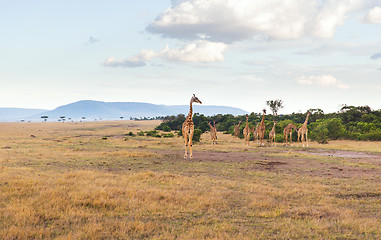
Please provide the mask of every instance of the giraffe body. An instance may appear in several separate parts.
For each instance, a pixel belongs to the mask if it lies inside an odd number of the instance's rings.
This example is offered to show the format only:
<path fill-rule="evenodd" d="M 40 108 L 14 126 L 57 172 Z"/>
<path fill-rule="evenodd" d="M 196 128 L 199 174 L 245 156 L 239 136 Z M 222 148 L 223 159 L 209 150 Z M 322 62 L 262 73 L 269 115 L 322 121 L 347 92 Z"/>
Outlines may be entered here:
<path fill-rule="evenodd" d="M 239 135 L 240 129 L 239 128 L 241 121 L 239 121 L 239 122 L 234 128 L 234 134 L 237 138 Z"/>
<path fill-rule="evenodd" d="M 308 119 L 310 115 L 310 113 L 308 110 L 307 115 L 306 119 L 301 128 L 299 128 L 298 133 L 298 142 L 300 138 L 300 140 L 303 144 L 303 147 L 305 147 L 305 143 L 308 148 L 308 130 L 307 126 L 308 122 Z"/>
<path fill-rule="evenodd" d="M 265 133 L 265 127 L 264 120 L 266 112 L 265 108 L 264 110 L 263 108 L 263 114 L 262 119 L 259 126 L 258 133 L 260 144 L 261 145 L 263 146 L 264 145 L 263 141 Z"/>
<path fill-rule="evenodd" d="M 243 133 L 245 140 L 245 144 L 248 145 L 249 145 L 250 137 L 250 129 L 248 123 L 248 115 L 246 115 L 246 125 L 244 129 L 243 128 Z"/>
<path fill-rule="evenodd" d="M 258 135 L 259 128 L 258 127 L 260 123 L 258 122 L 255 128 L 255 131 L 253 126 L 253 130 L 254 140 L 256 139 L 257 143 L 257 146 L 259 144 L 259 140 Z"/>
<path fill-rule="evenodd" d="M 190 101 L 190 110 L 187 117 L 182 126 L 182 132 L 184 137 L 185 145 L 185 150 L 184 159 L 188 158 L 187 157 L 187 152 L 189 146 L 189 152 L 191 160 L 193 156 L 192 153 L 192 141 L 194 130 L 194 124 L 192 119 L 193 115 L 193 110 L 192 105 L 194 102 L 202 104 L 202 103 L 193 93 L 193 95 Z"/>
<path fill-rule="evenodd" d="M 269 134 L 269 138 L 270 146 L 273 142 L 273 146 L 275 146 L 275 136 L 276 138 L 275 126 L 277 123 L 278 122 L 274 121 L 273 127 Z"/>
<path fill-rule="evenodd" d="M 288 124 L 284 129 L 283 134 L 283 139 L 286 145 L 288 144 L 288 134 L 290 138 L 290 143 L 292 143 L 292 131 L 293 129 L 297 131 L 298 131 L 297 127 L 296 126 L 292 124 Z"/>
<path fill-rule="evenodd" d="M 210 127 L 210 133 L 213 146 L 215 144 L 217 144 L 217 131 L 215 126 L 215 122 L 214 120 L 214 125 L 213 127 L 209 121 L 208 124 Z"/>

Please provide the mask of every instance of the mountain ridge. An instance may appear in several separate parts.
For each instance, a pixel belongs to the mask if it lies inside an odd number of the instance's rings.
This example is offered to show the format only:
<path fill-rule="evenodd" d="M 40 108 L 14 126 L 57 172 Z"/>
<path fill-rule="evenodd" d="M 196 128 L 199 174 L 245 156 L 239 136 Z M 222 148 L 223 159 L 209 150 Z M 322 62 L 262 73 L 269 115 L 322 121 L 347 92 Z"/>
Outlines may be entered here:
<path fill-rule="evenodd" d="M 62 117 L 69 118 L 74 121 L 83 119 L 92 120 L 113 120 L 122 117 L 125 119 L 134 118 L 149 118 L 172 115 L 184 114 L 186 115 L 189 111 L 189 105 L 168 105 L 139 102 L 107 102 L 92 100 L 81 100 L 79 101 L 60 106 L 52 110 L 34 109 L 33 110 L 32 114 L 22 116 L 17 113 L 17 117 L 5 117 L 6 112 L 1 113 L 4 108 L 0 108 L 0 120 L 12 121 L 18 121 L 22 119 L 26 121 L 34 121 L 41 120 L 41 116 L 48 116 L 48 121 L 56 121 Z M 247 112 L 239 108 L 224 106 L 203 105 L 195 104 L 193 106 L 194 113 L 199 113 L 207 116 L 211 116 L 219 114 L 226 114 L 239 115 L 246 114 Z M 19 112 L 23 112 L 21 108 Z"/>

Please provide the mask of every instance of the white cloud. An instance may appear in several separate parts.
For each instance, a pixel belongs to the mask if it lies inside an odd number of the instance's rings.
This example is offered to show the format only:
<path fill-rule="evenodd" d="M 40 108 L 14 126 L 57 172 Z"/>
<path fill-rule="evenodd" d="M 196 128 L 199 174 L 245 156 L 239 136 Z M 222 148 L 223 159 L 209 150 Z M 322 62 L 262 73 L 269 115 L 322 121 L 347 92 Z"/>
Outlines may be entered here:
<path fill-rule="evenodd" d="M 227 49 L 227 45 L 223 43 L 219 42 L 211 42 L 204 40 L 198 40 L 185 44 L 184 47 L 177 49 L 170 49 L 168 45 L 163 49 L 157 52 L 150 50 L 144 49 L 138 54 L 130 58 L 126 59 L 119 60 L 113 57 L 107 58 L 103 64 L 104 66 L 117 67 L 138 67 L 145 66 L 147 61 L 150 61 L 155 58 L 159 58 L 163 59 L 167 61 L 182 62 L 204 62 L 202 63 L 219 62 L 224 61 L 224 53 Z"/>
<path fill-rule="evenodd" d="M 104 61 L 103 66 L 112 67 L 141 67 L 146 65 L 147 64 L 143 61 L 135 61 L 131 59 L 117 59 L 114 57 L 109 57 Z"/>
<path fill-rule="evenodd" d="M 368 11 L 367 15 L 366 15 L 365 19 L 368 23 L 379 24 L 381 23 L 381 7 L 375 6 L 377 7 L 375 7 Z"/>
<path fill-rule="evenodd" d="M 319 38 L 332 38 L 338 25 L 341 25 L 344 21 L 352 12 L 365 9 L 374 5 L 373 0 L 287 0 L 233 0 L 172 0 L 172 6 L 160 14 L 156 20 L 147 27 L 148 31 L 170 37 L 181 39 L 198 39 L 199 36 L 207 36 L 209 40 L 229 43 L 246 39 L 258 38 L 258 36 L 263 36 L 268 39 L 296 39 L 305 36 L 311 36 Z"/>
<path fill-rule="evenodd" d="M 331 75 L 321 75 L 317 76 L 301 76 L 296 79 L 297 80 L 299 84 L 304 85 L 312 86 L 329 87 L 335 87 L 341 89 L 347 89 L 350 87 L 349 86 L 336 79 L 336 78 Z"/>

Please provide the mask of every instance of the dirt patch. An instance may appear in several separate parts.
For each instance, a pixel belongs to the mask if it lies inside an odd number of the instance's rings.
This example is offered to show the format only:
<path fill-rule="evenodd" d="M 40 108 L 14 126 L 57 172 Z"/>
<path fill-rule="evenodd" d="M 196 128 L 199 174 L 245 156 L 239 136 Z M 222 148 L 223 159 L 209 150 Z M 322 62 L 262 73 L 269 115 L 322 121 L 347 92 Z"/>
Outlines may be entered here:
<path fill-rule="evenodd" d="M 380 159 L 381 161 L 381 156 L 380 154 L 376 154 L 363 152 L 345 151 L 339 150 L 316 150 L 310 151 L 312 150 L 308 151 L 298 151 L 301 153 L 305 153 L 313 155 L 317 155 L 333 157 L 345 158 L 349 158 L 358 159 L 365 158 Z"/>
<path fill-rule="evenodd" d="M 243 164 L 240 168 L 249 171 L 261 170 L 293 174 L 305 174 L 318 177 L 339 178 L 351 178 L 355 177 L 364 178 L 379 178 L 381 175 L 381 154 L 371 154 L 355 152 L 323 150 L 310 150 L 302 151 L 298 150 L 294 151 L 285 151 L 281 148 L 277 149 L 273 148 L 257 148 L 255 152 L 249 151 L 237 151 L 233 152 L 215 151 L 193 151 L 193 159 L 184 160 L 184 150 L 163 150 L 157 149 L 153 150 L 167 160 L 176 161 L 196 161 L 213 162 L 234 163 Z M 331 162 L 328 157 L 324 159 L 307 157 L 304 155 L 319 155 L 333 157 Z M 145 151 L 152 151 L 146 148 Z"/>

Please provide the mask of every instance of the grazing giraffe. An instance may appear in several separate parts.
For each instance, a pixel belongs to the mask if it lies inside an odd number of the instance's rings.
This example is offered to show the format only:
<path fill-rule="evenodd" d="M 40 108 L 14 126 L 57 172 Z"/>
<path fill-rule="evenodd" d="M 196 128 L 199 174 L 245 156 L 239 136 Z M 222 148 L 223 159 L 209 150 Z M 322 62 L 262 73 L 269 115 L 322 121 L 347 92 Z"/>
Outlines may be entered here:
<path fill-rule="evenodd" d="M 248 123 L 248 115 L 246 115 L 246 125 L 244 129 L 243 128 L 243 133 L 245 140 L 245 144 L 248 145 L 249 145 L 250 137 L 250 129 Z"/>
<path fill-rule="evenodd" d="M 208 124 L 210 127 L 210 133 L 213 146 L 215 143 L 216 145 L 217 135 L 217 131 L 215 126 L 215 122 L 214 120 L 214 125 L 213 127 L 209 121 Z"/>
<path fill-rule="evenodd" d="M 241 121 L 239 121 L 239 122 L 234 128 L 234 134 L 237 138 L 239 135 L 240 129 L 239 128 Z"/>
<path fill-rule="evenodd" d="M 311 113 L 308 110 L 307 115 L 307 116 L 305 121 L 302 126 L 302 127 L 299 128 L 298 133 L 298 142 L 300 138 L 301 143 L 302 141 L 303 143 L 303 147 L 305 147 L 305 142 L 308 148 L 308 139 L 307 134 L 308 136 L 308 130 L 307 126 L 308 122 L 308 119 Z"/>
<path fill-rule="evenodd" d="M 266 109 L 263 109 L 263 114 L 262 119 L 259 126 L 258 133 L 260 141 L 260 145 L 264 145 L 263 141 L 265 132 L 265 127 L 264 120 L 266 112 Z"/>
<path fill-rule="evenodd" d="M 269 138 L 270 146 L 272 142 L 274 147 L 275 145 L 275 136 L 276 138 L 275 126 L 277 123 L 278 122 L 274 121 L 273 127 L 269 134 Z"/>
<path fill-rule="evenodd" d="M 190 110 L 182 126 L 182 132 L 184 137 L 185 143 L 185 152 L 184 159 L 188 158 L 187 157 L 187 148 L 189 145 L 189 149 L 190 156 L 191 160 L 193 156 L 192 153 L 192 139 L 194 131 L 194 124 L 192 119 L 193 115 L 193 110 L 192 105 L 194 102 L 202 104 L 202 103 L 193 93 L 193 95 L 190 101 Z"/>
<path fill-rule="evenodd" d="M 288 144 L 288 135 L 290 135 L 290 143 L 292 143 L 292 131 L 293 129 L 297 131 L 298 131 L 297 127 L 296 126 L 292 124 L 288 124 L 284 129 L 283 134 L 283 139 L 286 145 Z"/>

